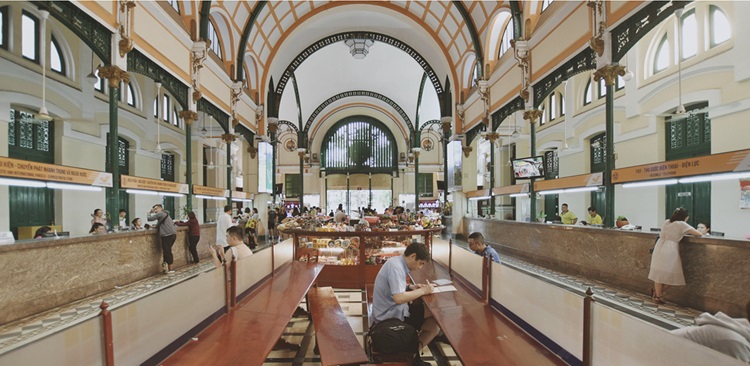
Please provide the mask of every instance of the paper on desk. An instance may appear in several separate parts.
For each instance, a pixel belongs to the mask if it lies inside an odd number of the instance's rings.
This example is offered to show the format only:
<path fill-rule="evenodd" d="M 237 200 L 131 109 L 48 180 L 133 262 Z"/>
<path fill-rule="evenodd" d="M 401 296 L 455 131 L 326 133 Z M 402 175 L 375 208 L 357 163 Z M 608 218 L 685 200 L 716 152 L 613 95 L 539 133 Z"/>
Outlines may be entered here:
<path fill-rule="evenodd" d="M 457 291 L 456 287 L 455 287 L 452 285 L 448 285 L 444 286 L 441 286 L 433 288 L 433 293 L 449 292 L 456 291 Z"/>
<path fill-rule="evenodd" d="M 441 286 L 448 285 L 452 284 L 452 281 L 448 279 L 438 279 L 433 281 L 432 282 L 432 283 L 438 286 Z"/>

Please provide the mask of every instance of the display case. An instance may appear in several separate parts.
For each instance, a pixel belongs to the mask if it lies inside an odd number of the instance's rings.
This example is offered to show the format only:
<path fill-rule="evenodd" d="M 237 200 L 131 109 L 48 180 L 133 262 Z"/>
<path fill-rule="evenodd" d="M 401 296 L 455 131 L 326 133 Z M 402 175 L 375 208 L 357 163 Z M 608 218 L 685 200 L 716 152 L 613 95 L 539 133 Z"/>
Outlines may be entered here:
<path fill-rule="evenodd" d="M 347 288 L 358 289 L 365 288 L 366 283 L 374 283 L 377 274 L 383 264 L 389 259 L 402 254 L 408 245 L 414 241 L 426 244 L 431 253 L 432 235 L 439 235 L 441 227 L 429 229 L 419 230 L 339 232 L 324 231 L 289 230 L 285 233 L 293 236 L 296 260 L 313 261 L 326 264 L 318 278 L 318 286 L 330 286 L 338 288 Z"/>

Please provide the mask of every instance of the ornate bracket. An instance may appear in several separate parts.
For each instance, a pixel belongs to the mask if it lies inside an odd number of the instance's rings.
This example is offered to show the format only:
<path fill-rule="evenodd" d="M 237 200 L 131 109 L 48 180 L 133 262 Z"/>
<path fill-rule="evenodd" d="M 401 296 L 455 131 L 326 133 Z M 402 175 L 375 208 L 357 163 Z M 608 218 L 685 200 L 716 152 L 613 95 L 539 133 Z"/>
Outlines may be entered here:
<path fill-rule="evenodd" d="M 188 110 L 183 110 L 185 111 L 181 111 L 178 113 L 178 117 L 183 119 L 186 125 L 191 126 L 193 121 L 197 121 L 198 119 L 198 114 L 195 112 Z"/>
<path fill-rule="evenodd" d="M 222 134 L 221 137 L 222 141 L 228 144 L 230 144 L 235 141 L 237 136 L 233 134 L 225 133 L 226 134 Z"/>
<path fill-rule="evenodd" d="M 125 71 L 116 66 L 102 66 L 98 68 L 99 76 L 108 79 L 108 84 L 110 88 L 119 88 L 121 82 L 128 84 L 129 82 L 129 74 Z"/>
<path fill-rule="evenodd" d="M 132 8 L 136 7 L 135 1 L 129 0 L 120 0 L 118 15 L 118 32 L 121 38 L 118 44 L 120 57 L 124 57 L 129 52 L 133 49 L 133 41 L 131 37 L 131 33 L 133 26 Z"/>
<path fill-rule="evenodd" d="M 604 5 L 602 0 L 591 0 L 586 4 L 591 9 L 593 24 L 594 24 L 593 35 L 589 42 L 589 46 L 596 52 L 599 57 L 603 55 L 605 48 L 604 34 L 606 29 L 606 20 L 603 9 Z"/>
<path fill-rule="evenodd" d="M 543 113 L 543 111 L 539 109 L 528 109 L 530 110 L 525 110 L 523 114 L 523 119 L 530 121 L 530 125 L 536 123 L 536 120 L 542 117 Z"/>
<path fill-rule="evenodd" d="M 494 144 L 496 141 L 500 140 L 501 135 L 498 133 L 494 131 L 493 131 L 486 134 L 485 137 L 489 142 Z"/>
<path fill-rule="evenodd" d="M 205 40 L 203 41 L 195 41 L 191 50 L 192 79 L 193 93 L 192 97 L 195 104 L 202 96 L 202 92 L 200 90 L 200 78 L 201 70 L 204 66 L 204 63 L 208 55 L 207 51 L 210 44 L 210 40 Z"/>
<path fill-rule="evenodd" d="M 603 78 L 606 86 L 610 86 L 614 85 L 616 80 L 617 76 L 624 76 L 626 72 L 624 66 L 616 65 L 607 65 L 595 71 L 594 76 L 595 81 L 599 81 Z"/>
<path fill-rule="evenodd" d="M 468 158 L 473 150 L 474 149 L 470 146 L 463 146 L 462 149 L 463 153 L 466 158 Z"/>
<path fill-rule="evenodd" d="M 511 40 L 511 45 L 514 49 L 514 57 L 517 61 L 519 66 L 522 70 L 522 84 L 519 93 L 522 98 L 527 102 L 528 102 L 530 95 L 529 89 L 530 83 L 530 55 L 528 42 L 525 39 L 521 38 L 517 40 Z"/>
<path fill-rule="evenodd" d="M 258 151 L 256 147 L 254 145 L 250 145 L 247 149 L 247 151 L 249 154 L 251 159 L 255 159 L 256 156 Z"/>

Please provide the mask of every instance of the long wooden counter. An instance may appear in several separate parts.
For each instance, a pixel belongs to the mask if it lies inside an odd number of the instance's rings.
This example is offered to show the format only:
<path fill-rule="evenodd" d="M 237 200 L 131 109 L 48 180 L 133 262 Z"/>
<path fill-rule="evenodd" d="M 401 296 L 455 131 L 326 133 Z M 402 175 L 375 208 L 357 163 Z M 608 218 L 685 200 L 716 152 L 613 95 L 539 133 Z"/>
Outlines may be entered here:
<path fill-rule="evenodd" d="M 92 236 L 55 239 L 51 238 L 20 241 L 9 245 L 0 245 L 0 277 L 5 279 L 0 284 L 0 325 L 88 297 L 115 287 L 135 282 L 161 273 L 162 253 L 157 230 L 152 230 L 129 231 Z M 187 227 L 179 227 L 173 250 L 175 268 L 187 265 L 190 258 L 187 243 Z M 199 257 L 207 259 L 211 257 L 206 242 L 215 240 L 215 224 L 203 224 L 201 228 L 201 240 L 198 245 Z"/>
<path fill-rule="evenodd" d="M 482 232 L 486 241 L 497 246 L 501 255 L 506 254 L 519 257 L 532 263 L 565 273 L 577 275 L 648 295 L 652 283 L 648 278 L 651 256 L 648 249 L 653 248 L 657 233 L 574 226 L 464 218 L 462 234 L 466 236 L 475 231 Z M 694 308 L 712 312 L 721 311 L 736 317 L 744 317 L 744 307 L 747 303 L 750 286 L 750 245 L 749 241 L 709 237 L 686 237 L 681 242 L 680 251 L 687 285 L 671 288 L 665 297 L 667 301 Z"/>

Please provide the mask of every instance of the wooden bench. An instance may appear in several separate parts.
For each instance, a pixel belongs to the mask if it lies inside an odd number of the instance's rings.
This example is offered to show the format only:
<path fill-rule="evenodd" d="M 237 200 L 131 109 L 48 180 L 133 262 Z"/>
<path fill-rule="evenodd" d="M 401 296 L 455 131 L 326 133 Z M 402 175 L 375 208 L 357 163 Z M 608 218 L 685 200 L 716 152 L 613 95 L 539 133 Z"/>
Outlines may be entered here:
<path fill-rule="evenodd" d="M 325 366 L 330 365 L 339 365 L 360 364 L 370 362 L 350 325 L 331 287 L 312 288 L 308 293 L 308 304 L 314 327 L 316 343 L 321 359 L 321 364 Z"/>
<path fill-rule="evenodd" d="M 365 350 L 370 360 L 376 364 L 381 365 L 402 366 L 400 365 L 408 366 L 412 364 L 413 354 L 405 353 L 387 354 L 379 353 L 373 346 L 369 337 L 365 335 Z M 368 324 L 370 319 L 372 316 L 372 307 L 374 288 L 374 283 L 365 283 L 365 295 L 367 303 Z"/>
<path fill-rule="evenodd" d="M 263 283 L 228 313 L 209 326 L 197 336 L 198 340 L 186 344 L 160 365 L 242 365 L 255 366 L 263 364 L 282 334 L 298 306 L 316 280 L 323 266 L 317 264 L 294 261 L 278 270 L 274 275 Z"/>
<path fill-rule="evenodd" d="M 437 293 L 423 297 L 424 301 L 462 363 L 466 365 L 514 365 L 518 364 L 539 365 L 566 365 L 563 361 L 486 303 L 473 291 L 456 277 L 452 277 L 444 268 L 430 261 L 420 269 L 409 273 L 415 283 L 424 283 L 438 279 L 450 279 L 458 290 L 454 292 Z"/>

